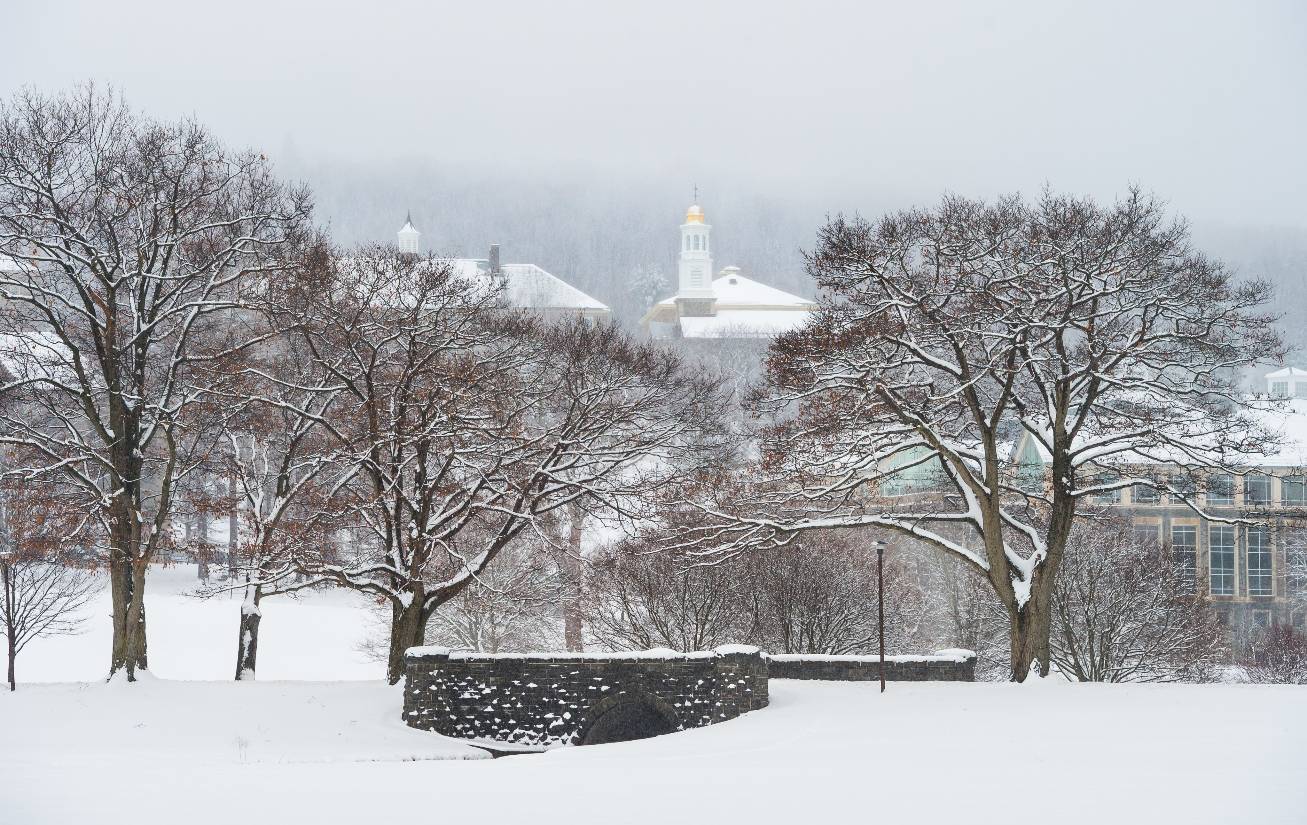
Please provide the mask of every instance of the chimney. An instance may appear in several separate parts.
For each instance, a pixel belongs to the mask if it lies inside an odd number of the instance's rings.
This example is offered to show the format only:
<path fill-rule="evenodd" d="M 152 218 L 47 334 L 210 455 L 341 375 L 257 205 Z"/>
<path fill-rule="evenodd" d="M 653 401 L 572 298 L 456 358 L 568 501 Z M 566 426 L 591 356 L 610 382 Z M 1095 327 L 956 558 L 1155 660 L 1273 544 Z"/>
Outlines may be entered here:
<path fill-rule="evenodd" d="M 489 251 L 489 269 L 491 274 L 496 275 L 500 274 L 500 250 L 498 244 L 491 244 Z"/>

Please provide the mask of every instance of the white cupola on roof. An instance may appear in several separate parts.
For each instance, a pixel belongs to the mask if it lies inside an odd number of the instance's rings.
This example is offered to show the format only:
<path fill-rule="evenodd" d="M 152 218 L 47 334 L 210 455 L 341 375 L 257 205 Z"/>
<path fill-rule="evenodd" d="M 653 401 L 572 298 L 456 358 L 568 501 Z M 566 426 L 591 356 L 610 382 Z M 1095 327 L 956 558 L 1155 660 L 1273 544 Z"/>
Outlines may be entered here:
<path fill-rule="evenodd" d="M 397 232 L 398 244 L 401 253 L 415 255 L 419 253 L 419 243 L 420 233 L 413 225 L 411 221 L 411 212 L 406 218 L 405 225 Z"/>
<path fill-rule="evenodd" d="M 1289 366 L 1269 373 L 1265 376 L 1267 384 L 1267 392 L 1274 397 L 1307 399 L 1307 370 Z"/>

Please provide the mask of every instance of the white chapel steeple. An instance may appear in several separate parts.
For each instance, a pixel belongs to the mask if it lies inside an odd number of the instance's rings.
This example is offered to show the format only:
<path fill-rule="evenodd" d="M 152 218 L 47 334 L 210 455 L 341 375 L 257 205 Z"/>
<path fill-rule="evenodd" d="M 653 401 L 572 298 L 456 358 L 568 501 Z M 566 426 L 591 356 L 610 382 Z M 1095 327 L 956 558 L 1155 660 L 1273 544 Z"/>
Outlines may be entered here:
<path fill-rule="evenodd" d="M 706 223 L 703 211 L 696 203 L 688 208 L 684 222 L 681 226 L 681 244 L 678 269 L 678 298 L 693 299 L 711 299 L 713 266 L 710 245 L 711 226 Z"/>
<path fill-rule="evenodd" d="M 420 233 L 413 225 L 411 221 L 411 212 L 406 218 L 406 222 L 397 234 L 399 249 L 401 253 L 416 255 L 419 253 L 419 243 Z"/>

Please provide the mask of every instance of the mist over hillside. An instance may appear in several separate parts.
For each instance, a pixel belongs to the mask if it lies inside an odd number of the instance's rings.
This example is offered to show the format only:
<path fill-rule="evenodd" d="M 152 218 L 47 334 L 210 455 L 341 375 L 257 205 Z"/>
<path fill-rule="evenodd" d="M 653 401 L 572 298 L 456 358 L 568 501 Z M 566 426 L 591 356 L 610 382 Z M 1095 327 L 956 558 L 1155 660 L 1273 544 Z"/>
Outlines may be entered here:
<path fill-rule="evenodd" d="M 484 258 L 490 243 L 500 243 L 505 262 L 535 262 L 610 305 L 621 322 L 633 325 L 647 308 L 633 277 L 640 268 L 654 268 L 673 284 L 679 225 L 697 182 L 642 177 L 637 170 L 623 177 L 585 172 L 526 176 L 416 161 L 368 162 L 309 160 L 292 151 L 280 167 L 284 174 L 307 181 L 314 190 L 320 216 L 340 243 L 392 242 L 407 213 L 422 232 L 423 248 L 439 254 Z M 790 192 L 725 178 L 698 182 L 700 199 L 714 229 L 714 266 L 739 265 L 748 276 L 811 298 L 817 289 L 804 267 L 802 251 L 811 246 L 826 215 L 859 213 L 872 218 L 887 211 L 926 203 L 872 189 L 864 194 L 822 191 Z M 1301 353 L 1307 344 L 1307 229 L 1289 226 L 1245 225 L 1196 221 L 1191 225 L 1195 245 L 1230 264 L 1242 277 L 1267 279 L 1276 287 L 1275 313 L 1282 315 L 1286 339 Z"/>

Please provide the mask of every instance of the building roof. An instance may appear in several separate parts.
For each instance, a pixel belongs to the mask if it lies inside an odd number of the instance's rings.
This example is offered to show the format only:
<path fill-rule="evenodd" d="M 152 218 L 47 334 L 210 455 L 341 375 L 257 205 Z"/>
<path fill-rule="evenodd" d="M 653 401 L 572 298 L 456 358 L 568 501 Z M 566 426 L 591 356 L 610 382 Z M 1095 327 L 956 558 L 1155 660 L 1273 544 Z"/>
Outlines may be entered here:
<path fill-rule="evenodd" d="M 1287 367 L 1266 374 L 1265 378 L 1268 380 L 1285 379 L 1307 379 L 1307 370 L 1300 369 L 1292 366 Z"/>
<path fill-rule="evenodd" d="M 1266 453 L 1246 454 L 1239 457 L 1246 466 L 1269 468 L 1296 468 L 1307 467 L 1307 399 L 1289 399 L 1269 402 L 1259 396 L 1250 412 L 1256 424 L 1279 436 L 1279 443 Z M 1194 459 L 1163 446 L 1145 451 L 1126 451 L 1115 454 L 1108 463 L 1119 465 L 1151 466 L 1189 464 L 1194 463 Z M 1037 460 L 1047 465 L 1052 457 L 1044 446 L 1027 432 L 1023 432 L 1012 446 L 1009 456 L 1012 463 L 1021 464 Z M 1195 449 L 1200 452 L 1203 448 L 1201 437 L 1193 441 Z"/>
<path fill-rule="evenodd" d="M 594 312 L 609 312 L 608 306 L 534 264 L 504 264 L 499 268 L 505 283 L 505 299 L 511 306 L 530 309 L 543 309 L 580 310 Z M 489 261 L 485 259 L 471 259 L 463 258 L 450 260 L 459 275 L 470 278 L 489 275 Z"/>
<path fill-rule="evenodd" d="M 730 267 L 712 281 L 711 287 L 718 309 L 726 308 L 753 309 L 765 308 L 810 310 L 816 307 L 815 302 L 756 281 L 734 272 L 729 272 Z M 675 295 L 657 302 L 654 307 L 675 307 Z"/>
<path fill-rule="evenodd" d="M 773 337 L 800 327 L 807 321 L 807 313 L 790 310 L 777 310 L 723 309 L 713 316 L 696 317 L 686 316 L 679 319 L 682 337 L 689 338 L 724 338 Z"/>

